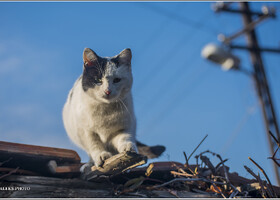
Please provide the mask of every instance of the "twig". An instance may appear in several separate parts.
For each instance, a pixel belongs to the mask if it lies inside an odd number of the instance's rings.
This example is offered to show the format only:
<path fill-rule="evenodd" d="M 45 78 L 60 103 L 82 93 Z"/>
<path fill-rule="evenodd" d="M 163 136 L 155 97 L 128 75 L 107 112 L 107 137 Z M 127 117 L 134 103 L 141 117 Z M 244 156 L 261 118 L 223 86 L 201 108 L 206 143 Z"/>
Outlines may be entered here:
<path fill-rule="evenodd" d="M 273 139 L 274 139 L 278 146 L 274 153 L 272 157 L 269 157 L 269 159 L 272 159 L 278 166 L 279 168 L 280 166 L 280 164 L 276 161 L 279 160 L 275 158 L 275 156 L 280 147 L 280 141 L 277 140 L 275 136 L 274 136 L 270 130 L 269 129 L 269 133 Z"/>
<path fill-rule="evenodd" d="M 279 160 L 280 159 L 276 159 L 272 157 L 268 157 L 271 158 L 278 166 L 279 168 L 280 166 L 280 164 L 275 160 Z"/>
<path fill-rule="evenodd" d="M 268 159 L 272 159 L 278 166 L 279 168 L 280 166 L 280 165 L 277 160 L 278 160 L 280 159 L 276 159 L 275 156 L 277 152 L 279 149 L 279 148 L 278 146 L 274 153 L 272 157 L 268 157 Z"/>
<path fill-rule="evenodd" d="M 229 197 L 229 198 L 233 198 L 240 192 L 238 190 L 234 190 Z"/>
<path fill-rule="evenodd" d="M 226 197 L 222 192 L 215 184 L 216 183 L 212 183 L 212 184 L 214 187 L 223 197 L 224 198 L 226 199 Z"/>
<path fill-rule="evenodd" d="M 142 194 L 136 193 L 131 193 L 136 189 L 125 189 L 121 191 L 120 191 L 117 193 L 116 194 L 117 196 L 124 195 L 132 195 L 140 197 L 144 197 L 144 198 L 148 196 L 143 196 Z"/>
<path fill-rule="evenodd" d="M 220 165 L 225 163 L 225 162 L 229 160 L 227 159 L 223 160 L 221 162 L 217 164 L 215 168 L 216 168 L 216 171 L 220 166 Z"/>
<path fill-rule="evenodd" d="M 174 175 L 181 176 L 189 177 L 193 177 L 193 175 L 186 173 L 182 173 L 174 171 L 169 172 Z"/>
<path fill-rule="evenodd" d="M 19 174 L 28 175 L 35 176 L 39 176 L 39 174 L 35 172 L 27 170 L 22 169 L 18 169 L 17 172 Z M 6 172 L 8 173 L 13 170 L 15 169 L 13 168 L 0 167 L 0 173 L 4 173 L 2 172 L 6 173 Z"/>
<path fill-rule="evenodd" d="M 227 184 L 222 182 L 217 182 L 213 181 L 203 178 L 176 178 L 174 179 L 173 179 L 167 182 L 160 185 L 154 186 L 152 187 L 155 188 L 159 188 L 170 184 L 174 182 L 181 181 L 202 181 L 210 183 L 214 184 L 213 183 L 222 185 Z"/>
<path fill-rule="evenodd" d="M 123 195 L 132 196 L 132 195 L 136 197 L 137 199 L 137 197 L 142 198 L 147 198 L 147 195 L 138 193 L 126 192 L 128 193 L 123 193 Z M 130 197 L 130 198 L 134 199 L 131 197 Z"/>
<path fill-rule="evenodd" d="M 151 178 L 147 177 L 143 180 L 146 181 L 147 180 L 156 182 L 161 183 L 163 183 L 163 181 Z"/>
<path fill-rule="evenodd" d="M 179 167 L 174 163 L 173 166 L 174 166 L 178 169 L 177 170 L 183 173 L 188 174 L 188 173 L 183 170 L 183 169 Z M 191 169 L 189 166 L 187 166 L 188 170 L 192 172 L 190 173 L 193 173 L 195 176 L 195 174 Z"/>
<path fill-rule="evenodd" d="M 0 166 L 1 166 L 6 163 L 13 159 L 11 156 L 9 159 L 2 162 L 0 162 Z"/>
<path fill-rule="evenodd" d="M 178 171 L 180 171 L 182 173 L 189 174 L 182 169 L 183 168 L 179 168 Z"/>
<path fill-rule="evenodd" d="M 222 176 L 216 176 L 212 175 L 212 178 L 216 179 L 215 180 L 219 178 L 225 180 L 226 182 L 226 178 Z M 237 188 L 233 185 L 234 184 L 228 183 L 231 187 L 232 188 L 235 190 L 237 190 Z M 226 185 L 226 184 L 225 183 L 225 185 Z"/>
<path fill-rule="evenodd" d="M 270 197 L 274 197 L 273 196 L 272 192 L 268 186 L 266 181 L 263 182 L 263 183 L 266 188 L 266 190 Z"/>
<path fill-rule="evenodd" d="M 244 197 L 248 197 L 249 193 L 248 191 L 242 191 L 240 194 L 244 195 Z"/>
<path fill-rule="evenodd" d="M 229 182 L 230 186 L 235 190 L 233 191 L 237 191 L 237 192 L 236 196 L 239 192 L 239 191 L 235 186 L 230 183 Z"/>
<path fill-rule="evenodd" d="M 273 188 L 269 178 L 268 177 L 266 173 L 251 157 L 248 157 L 250 161 L 252 161 L 260 170 L 264 175 L 269 183 L 269 185 L 274 195 L 274 197 L 278 198 L 277 197 L 277 196 Z"/>
<path fill-rule="evenodd" d="M 227 183 L 231 183 L 230 182 L 227 171 L 224 164 L 222 157 L 218 154 L 215 155 L 221 160 L 224 171 L 225 176 Z"/>
<path fill-rule="evenodd" d="M 195 156 L 196 160 L 196 167 L 198 168 L 199 167 L 198 160 L 199 156 Z"/>
<path fill-rule="evenodd" d="M 261 193 L 263 198 L 266 198 L 266 194 L 263 184 L 263 182 L 260 177 L 260 175 L 258 172 L 258 179 L 257 179 L 260 185 L 261 189 Z"/>
<path fill-rule="evenodd" d="M 192 174 L 190 174 L 185 171 L 181 168 L 178 169 L 179 172 L 180 170 L 180 172 L 185 174 L 188 175 L 193 176 L 197 174 L 194 172 L 193 171 L 189 166 L 188 169 Z"/>
<path fill-rule="evenodd" d="M 14 173 L 16 173 L 19 168 L 18 166 L 17 168 L 13 170 L 8 173 L 1 176 L 0 179 L 2 179 Z"/>
<path fill-rule="evenodd" d="M 169 189 L 167 189 L 168 192 L 178 198 L 180 198 L 177 194 L 177 192 L 173 190 Z"/>
<path fill-rule="evenodd" d="M 274 136 L 270 130 L 269 129 L 269 133 L 273 139 L 274 139 L 280 149 L 280 141 L 277 140 L 275 136 Z"/>
<path fill-rule="evenodd" d="M 212 172 L 214 174 L 216 174 L 215 169 L 215 168 L 208 157 L 206 156 L 200 155 L 200 159 L 205 163 Z"/>
<path fill-rule="evenodd" d="M 193 175 L 197 175 L 196 174 L 188 165 L 187 168 Z"/>
<path fill-rule="evenodd" d="M 258 180 L 258 176 L 248 167 L 245 165 L 244 166 L 244 167 L 248 173 L 249 172 L 256 180 Z"/>
<path fill-rule="evenodd" d="M 188 161 L 187 155 L 186 154 L 184 150 L 183 153 L 186 161 L 185 165 L 186 163 L 186 166 L 189 166 Z"/>
<path fill-rule="evenodd" d="M 208 136 L 208 133 L 202 140 L 199 144 L 193 151 L 188 158 L 188 161 L 191 157 L 199 147 Z"/>
<path fill-rule="evenodd" d="M 206 151 L 205 151 L 201 153 L 197 156 L 196 155 L 197 162 L 198 164 L 198 157 L 202 158 L 201 157 L 202 155 L 206 153 L 209 153 L 213 155 L 214 156 L 215 156 L 220 159 L 221 162 L 215 167 L 211 164 L 213 163 L 209 163 L 207 162 L 209 161 L 203 162 L 210 168 L 212 168 L 212 165 L 213 167 L 214 168 L 210 171 L 215 170 L 213 171 L 217 172 L 218 167 L 222 164 L 224 168 L 225 173 L 225 177 L 226 176 L 228 181 L 229 181 L 227 171 L 226 172 L 224 164 L 228 159 L 223 160 L 221 156 L 219 154 L 212 152 L 208 150 Z M 203 161 L 205 160 L 200 159 Z M 209 166 L 208 164 L 209 164 L 211 165 Z"/>

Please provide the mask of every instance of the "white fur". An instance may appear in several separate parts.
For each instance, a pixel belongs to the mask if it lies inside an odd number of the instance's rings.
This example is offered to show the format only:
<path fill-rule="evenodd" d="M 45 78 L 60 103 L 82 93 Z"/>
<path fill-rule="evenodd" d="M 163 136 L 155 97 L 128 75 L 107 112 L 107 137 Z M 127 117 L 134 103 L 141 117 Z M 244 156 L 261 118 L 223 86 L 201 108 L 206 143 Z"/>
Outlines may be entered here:
<path fill-rule="evenodd" d="M 100 166 L 105 160 L 114 154 L 125 151 L 136 151 L 135 139 L 136 123 L 133 107 L 132 95 L 130 91 L 132 83 L 132 77 L 130 67 L 126 66 L 117 67 L 112 65 L 111 67 L 108 67 L 104 75 L 102 85 L 89 89 L 85 92 L 82 87 L 82 78 L 80 77 L 75 83 L 69 94 L 63 109 L 63 120 L 65 128 L 69 137 L 76 145 L 85 150 L 92 159 L 96 166 Z M 112 92 L 112 98 L 107 100 L 104 96 L 104 90 L 109 88 Z M 120 84 L 113 84 L 112 79 L 117 76 L 123 80 Z M 72 92 L 72 98 L 69 97 Z"/>

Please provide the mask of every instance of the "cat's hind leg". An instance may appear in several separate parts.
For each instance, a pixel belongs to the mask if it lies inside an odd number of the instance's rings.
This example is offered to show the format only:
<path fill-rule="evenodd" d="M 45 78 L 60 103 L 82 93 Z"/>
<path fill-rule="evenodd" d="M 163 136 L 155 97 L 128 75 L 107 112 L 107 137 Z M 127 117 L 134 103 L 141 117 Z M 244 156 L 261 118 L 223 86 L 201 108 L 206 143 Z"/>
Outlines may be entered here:
<path fill-rule="evenodd" d="M 80 167 L 80 172 L 86 174 L 90 172 L 92 167 L 93 165 L 94 167 L 94 162 L 92 158 L 90 157 L 88 158 L 90 158 L 88 162 L 84 164 Z"/>

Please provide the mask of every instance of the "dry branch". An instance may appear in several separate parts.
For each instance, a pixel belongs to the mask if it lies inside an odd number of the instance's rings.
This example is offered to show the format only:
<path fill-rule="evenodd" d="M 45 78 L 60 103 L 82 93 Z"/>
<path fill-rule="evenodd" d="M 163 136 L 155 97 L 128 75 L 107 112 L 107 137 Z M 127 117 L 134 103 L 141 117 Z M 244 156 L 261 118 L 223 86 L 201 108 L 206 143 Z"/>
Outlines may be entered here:
<path fill-rule="evenodd" d="M 10 174 L 16 173 L 19 168 L 18 166 L 17 168 L 13 170 L 8 173 L 1 176 L 0 175 L 0 179 L 2 179 L 6 177 L 12 175 Z"/>
<path fill-rule="evenodd" d="M 188 162 L 191 157 L 199 147 L 204 141 L 208 136 L 208 134 L 207 134 L 198 145 L 193 151 L 190 155 L 187 160 L 187 164 Z"/>
<path fill-rule="evenodd" d="M 140 155 L 134 152 L 124 152 L 111 157 L 105 161 L 102 167 L 98 167 L 94 166 L 93 165 L 91 175 L 108 175 L 117 174 L 141 165 L 145 164 L 147 160 L 147 157 L 142 155 Z"/>
<path fill-rule="evenodd" d="M 249 160 L 253 162 L 260 170 L 264 175 L 269 183 L 269 185 L 274 195 L 274 197 L 277 197 L 277 195 L 274 190 L 271 183 L 269 178 L 268 177 L 266 173 L 260 166 L 260 165 L 257 164 L 253 159 L 249 157 Z"/>
<path fill-rule="evenodd" d="M 12 173 L 14 173 L 24 175 L 34 175 L 34 176 L 38 175 L 38 174 L 32 171 L 25 170 L 17 168 L 19 169 Z M 6 168 L 0 167 L 0 172 L 10 172 L 15 170 L 15 168 Z"/>

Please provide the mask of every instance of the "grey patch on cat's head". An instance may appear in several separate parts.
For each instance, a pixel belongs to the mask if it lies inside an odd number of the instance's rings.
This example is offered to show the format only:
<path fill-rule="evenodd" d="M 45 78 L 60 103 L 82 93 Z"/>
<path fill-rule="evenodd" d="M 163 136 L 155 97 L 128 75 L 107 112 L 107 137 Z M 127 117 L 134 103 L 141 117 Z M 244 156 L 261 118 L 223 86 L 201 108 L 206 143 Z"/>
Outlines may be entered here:
<path fill-rule="evenodd" d="M 123 97 L 130 90 L 132 85 L 131 62 L 132 55 L 130 49 L 125 49 L 117 55 L 113 57 L 109 57 L 103 58 L 97 55 L 92 49 L 86 48 L 83 53 L 84 67 L 82 78 L 82 86 L 83 90 L 93 97 L 104 102 L 110 102 L 118 99 Z"/>
<path fill-rule="evenodd" d="M 117 66 L 125 65 L 127 66 L 131 66 L 131 62 L 132 54 L 130 49 L 128 48 L 126 49 L 125 49 L 119 53 L 120 54 L 112 58 L 111 59 L 112 62 L 116 63 Z"/>
<path fill-rule="evenodd" d="M 104 73 L 107 61 L 107 60 L 108 59 L 99 57 L 95 52 L 88 48 L 87 47 L 84 51 L 83 56 L 84 65 L 82 79 L 82 86 L 84 91 L 86 91 L 90 88 L 92 88 L 99 84 L 100 80 L 101 80 Z"/>

